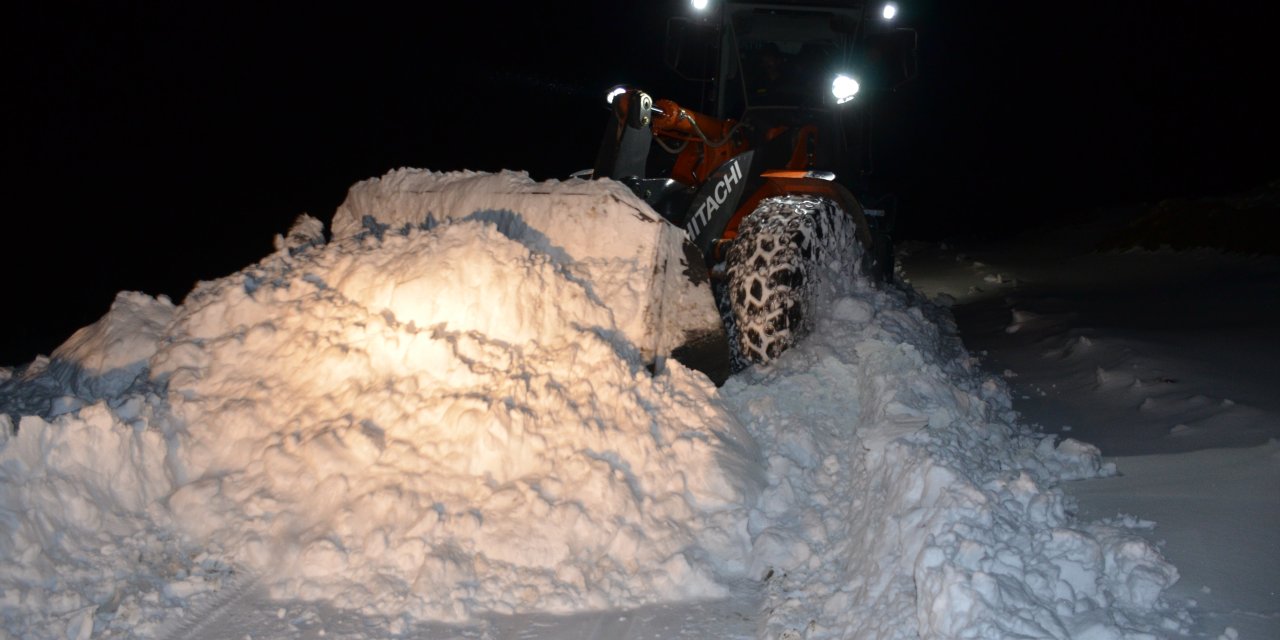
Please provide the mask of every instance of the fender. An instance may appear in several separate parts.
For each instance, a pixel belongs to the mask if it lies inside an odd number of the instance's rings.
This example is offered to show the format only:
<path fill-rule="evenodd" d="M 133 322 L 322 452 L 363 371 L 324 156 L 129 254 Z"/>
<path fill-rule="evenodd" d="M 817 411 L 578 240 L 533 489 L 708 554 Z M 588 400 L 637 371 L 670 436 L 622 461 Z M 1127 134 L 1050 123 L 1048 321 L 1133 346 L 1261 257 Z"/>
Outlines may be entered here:
<path fill-rule="evenodd" d="M 873 242 L 863 208 L 856 198 L 844 185 L 824 177 L 808 177 L 807 172 L 795 171 L 767 171 L 761 175 L 765 182 L 742 203 L 722 231 L 722 236 L 727 239 L 736 237 L 738 228 L 743 218 L 753 212 L 763 198 L 792 194 L 808 194 L 825 197 L 834 201 L 852 218 L 855 224 L 857 237 L 866 249 L 870 250 Z"/>
<path fill-rule="evenodd" d="M 753 151 L 747 151 L 728 160 L 715 170 L 694 196 L 685 224 L 685 233 L 704 256 L 709 256 L 714 242 L 722 237 L 726 227 L 738 209 L 738 205 L 746 191 L 747 178 L 750 174 Z"/>

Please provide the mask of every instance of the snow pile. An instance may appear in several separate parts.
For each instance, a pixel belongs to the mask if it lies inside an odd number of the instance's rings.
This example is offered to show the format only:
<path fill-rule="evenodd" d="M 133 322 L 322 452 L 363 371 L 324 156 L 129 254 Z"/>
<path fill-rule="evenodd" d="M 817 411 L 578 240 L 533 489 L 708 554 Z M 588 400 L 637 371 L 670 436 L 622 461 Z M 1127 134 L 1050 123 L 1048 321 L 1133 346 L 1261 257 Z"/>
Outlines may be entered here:
<path fill-rule="evenodd" d="M 463 220 L 383 234 L 365 233 L 317 247 L 299 234 L 314 234 L 314 225 L 300 224 L 277 253 L 237 274 L 198 286 L 181 306 L 125 293 L 103 320 L 73 337 L 48 366 L 30 368 L 3 386 L 4 412 L 24 414 L 24 397 L 72 396 L 71 408 L 25 415 L 0 454 L 0 602 L 6 631 L 17 637 L 74 637 L 83 632 L 148 636 L 163 632 L 179 608 L 198 607 L 220 589 L 263 588 L 277 598 L 331 600 L 398 631 L 410 619 L 465 621 L 483 613 L 576 611 L 726 595 L 721 580 L 742 574 L 750 543 L 745 532 L 746 509 L 763 477 L 751 439 L 714 399 L 715 389 L 704 377 L 679 367 L 656 379 L 576 264 L 489 221 Z M 605 219 L 631 216 L 616 204 L 596 212 Z M 641 236 L 633 244 L 655 253 Z"/>
<path fill-rule="evenodd" d="M 1177 579 L 1177 571 L 1130 527 L 1073 522 L 1056 481 L 1115 473 L 1089 444 L 1032 435 L 1016 424 L 1006 387 L 996 379 L 984 379 L 953 337 L 948 316 L 896 291 L 878 291 L 860 283 L 830 304 L 814 335 L 770 367 L 748 372 L 725 385 L 724 396 L 752 432 L 767 457 L 769 485 L 751 515 L 750 533 L 754 542 L 753 573 L 767 583 L 768 636 L 818 638 L 1012 637 L 1107 638 L 1160 636 L 1186 627 L 1185 615 L 1160 600 L 1160 593 Z"/>
<path fill-rule="evenodd" d="M 199 613 L 252 592 L 285 601 L 321 601 L 359 616 L 368 638 L 410 633 L 420 621 L 472 623 L 505 614 L 587 611 L 726 597 L 761 603 L 761 635 L 769 637 L 1134 637 L 1180 630 L 1185 621 L 1160 598 L 1177 573 L 1127 522 L 1077 523 L 1055 482 L 1112 473 L 1089 444 L 1034 437 L 1016 424 L 1004 383 L 978 375 L 943 312 L 899 291 L 852 284 L 825 307 L 813 336 L 772 365 L 748 371 L 721 388 L 674 362 L 655 377 L 646 366 L 667 334 L 697 330 L 672 311 L 697 313 L 700 283 L 681 275 L 680 239 L 611 182 L 534 184 L 520 176 L 401 171 L 354 187 L 326 244 L 317 221 L 303 218 L 268 258 L 229 277 L 199 285 L 182 304 L 123 293 L 102 321 L 78 333 L 52 356 L 0 379 L 0 610 L 5 632 L 15 637 L 181 637 L 198 625 Z M 613 224 L 624 231 L 625 249 L 601 234 Z M 497 187 L 494 209 L 480 207 L 483 191 Z"/>
<path fill-rule="evenodd" d="M 570 611 L 721 594 L 698 545 L 739 556 L 747 543 L 736 525 L 750 488 L 750 441 L 710 399 L 711 385 L 689 373 L 653 380 L 629 343 L 617 340 L 609 314 L 550 260 L 480 222 L 460 222 L 425 231 L 338 243 L 297 265 L 283 259 L 201 289 L 185 303 L 170 346 L 157 355 L 154 375 L 168 375 L 175 416 L 184 425 L 217 425 L 216 429 L 187 429 L 185 483 L 168 501 L 189 534 L 234 549 L 263 544 L 272 565 L 273 595 L 311 599 L 343 594 L 345 604 L 369 613 L 464 621 L 476 612 Z"/>

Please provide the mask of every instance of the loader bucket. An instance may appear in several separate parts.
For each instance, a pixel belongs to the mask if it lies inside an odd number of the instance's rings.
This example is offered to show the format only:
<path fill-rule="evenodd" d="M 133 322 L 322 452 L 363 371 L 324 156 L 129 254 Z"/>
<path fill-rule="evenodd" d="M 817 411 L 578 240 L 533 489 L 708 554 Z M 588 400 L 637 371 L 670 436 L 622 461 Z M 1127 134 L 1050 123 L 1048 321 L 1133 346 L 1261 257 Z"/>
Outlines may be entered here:
<path fill-rule="evenodd" d="M 412 169 L 401 169 L 353 185 L 334 215 L 331 227 L 335 241 L 365 233 L 392 233 L 412 228 L 426 228 L 451 221 L 475 220 L 494 224 L 501 233 L 552 259 L 569 273 L 581 273 L 591 296 L 611 311 L 618 333 L 635 348 L 652 371 L 660 372 L 669 356 L 708 375 L 719 385 L 729 373 L 728 344 L 701 254 L 690 243 L 683 230 L 666 221 L 625 186 L 611 180 L 532 181 L 525 173 L 434 172 Z"/>

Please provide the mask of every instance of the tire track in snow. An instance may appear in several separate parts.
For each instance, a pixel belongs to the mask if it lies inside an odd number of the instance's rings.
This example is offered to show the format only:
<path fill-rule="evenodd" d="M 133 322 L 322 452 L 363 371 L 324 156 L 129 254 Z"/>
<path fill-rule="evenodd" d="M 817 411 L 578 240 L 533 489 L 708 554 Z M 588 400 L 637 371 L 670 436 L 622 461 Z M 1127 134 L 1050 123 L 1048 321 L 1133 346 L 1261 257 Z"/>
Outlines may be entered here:
<path fill-rule="evenodd" d="M 196 640 L 200 638 L 224 637 L 216 634 L 207 636 L 203 635 L 211 624 L 223 618 L 225 614 L 233 609 L 250 595 L 260 591 L 259 586 L 262 578 L 266 572 L 260 571 L 248 571 L 238 567 L 235 572 L 238 577 L 215 593 L 210 601 L 197 608 L 194 615 L 185 615 L 174 622 L 172 629 L 162 629 L 156 637 L 166 640 Z"/>

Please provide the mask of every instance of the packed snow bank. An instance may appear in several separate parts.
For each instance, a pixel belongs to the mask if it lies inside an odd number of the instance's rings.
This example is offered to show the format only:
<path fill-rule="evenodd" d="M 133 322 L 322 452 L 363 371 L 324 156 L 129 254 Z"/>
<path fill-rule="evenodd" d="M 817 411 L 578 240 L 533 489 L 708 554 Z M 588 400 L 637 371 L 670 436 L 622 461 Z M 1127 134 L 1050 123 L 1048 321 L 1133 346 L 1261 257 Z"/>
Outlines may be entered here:
<path fill-rule="evenodd" d="M 610 182 L 536 185 L 516 175 L 396 173 L 353 190 L 350 213 L 365 193 L 400 203 L 366 211 L 426 211 L 406 185 L 429 181 L 428 201 L 477 201 L 481 184 L 506 184 L 502 214 L 428 215 L 392 225 L 374 213 L 339 215 L 333 242 L 324 243 L 313 220 L 303 220 L 266 260 L 198 288 L 179 306 L 130 293 L 54 358 L 0 381 L 0 425 L 10 436 L 0 451 L 0 612 L 6 632 L 17 637 L 182 637 L 199 623 L 201 609 L 217 610 L 252 590 L 283 601 L 321 601 L 359 617 L 363 637 L 410 635 L 423 620 L 470 624 L 503 614 L 630 610 L 650 604 L 763 593 L 759 633 L 765 637 L 1139 637 L 1179 629 L 1184 620 L 1160 598 L 1177 573 L 1122 523 L 1084 524 L 1072 520 L 1056 481 L 1111 472 L 1088 444 L 1034 437 L 1015 423 L 1005 386 L 976 373 L 943 312 L 899 291 L 854 283 L 833 295 L 809 340 L 768 367 L 756 368 L 718 390 L 704 377 L 676 364 L 650 375 L 644 345 L 657 292 L 646 290 L 656 267 L 679 247 L 648 227 L 622 238 L 642 251 L 602 256 L 599 234 L 573 235 L 585 225 L 656 225 Z M 576 194 L 559 214 L 543 196 L 570 188 Z M 594 203 L 589 221 L 571 203 Z"/>
<path fill-rule="evenodd" d="M 254 584 L 278 598 L 331 600 L 395 632 L 406 619 L 465 621 L 481 613 L 564 612 L 723 596 L 722 581 L 742 574 L 750 543 L 745 532 L 746 509 L 763 477 L 752 440 L 714 398 L 715 388 L 705 377 L 678 366 L 655 379 L 620 323 L 632 319 L 602 304 L 600 283 L 550 244 L 518 242 L 487 220 L 444 220 L 432 228 L 345 237 L 323 246 L 297 237 L 315 225 L 302 224 L 273 255 L 235 275 L 199 285 L 178 308 L 137 294 L 124 295 L 103 320 L 73 337 L 53 361 L 4 383 L 5 413 L 18 412 L 17 432 L 0 452 L 0 606 L 7 632 L 20 637 L 59 637 L 87 632 L 144 636 L 159 634 L 168 609 L 198 606 L 225 583 Z M 50 388 L 74 399 L 75 410 L 26 412 L 21 397 L 51 397 Z M 592 215 L 624 225 L 635 210 L 602 196 Z M 653 270 L 612 274 L 618 287 L 645 284 Z"/>
<path fill-rule="evenodd" d="M 476 611 L 577 610 L 721 594 L 699 544 L 721 551 L 746 546 L 733 517 L 750 493 L 751 449 L 732 418 L 709 402 L 710 383 L 687 372 L 654 381 L 643 368 L 633 345 L 619 339 L 608 311 L 550 260 L 480 222 L 460 222 L 424 232 L 336 243 L 299 264 L 284 259 L 202 288 L 185 303 L 174 330 L 175 343 L 157 355 L 152 375 L 167 376 L 176 417 L 183 425 L 217 425 L 217 429 L 187 430 L 182 475 L 190 479 L 168 501 L 190 535 L 245 549 L 260 541 L 279 547 L 268 554 L 293 566 L 271 567 L 277 596 L 311 598 L 366 593 L 347 603 L 370 613 L 463 620 Z"/>
<path fill-rule="evenodd" d="M 1159 599 L 1178 574 L 1153 547 L 1123 525 L 1075 523 L 1057 483 L 1062 480 L 1115 473 L 1089 444 L 1034 435 L 1017 424 L 1004 383 L 984 376 L 960 346 L 948 315 L 915 297 L 858 283 L 829 305 L 814 335 L 770 367 L 753 370 L 730 381 L 722 391 L 759 443 L 768 461 L 769 485 L 752 514 L 750 532 L 755 543 L 752 570 L 769 583 L 770 636 L 818 638 L 1011 637 L 1140 637 L 1173 632 L 1185 627 L 1185 615 Z"/>

